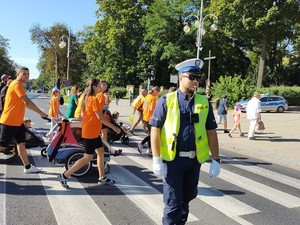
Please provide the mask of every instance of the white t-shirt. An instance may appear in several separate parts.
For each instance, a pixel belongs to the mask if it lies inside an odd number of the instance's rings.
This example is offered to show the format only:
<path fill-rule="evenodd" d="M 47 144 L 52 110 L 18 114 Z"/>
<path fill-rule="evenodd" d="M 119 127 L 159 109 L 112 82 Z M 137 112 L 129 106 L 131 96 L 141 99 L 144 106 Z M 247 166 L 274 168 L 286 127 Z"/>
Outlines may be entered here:
<path fill-rule="evenodd" d="M 259 99 L 255 97 L 254 97 L 248 102 L 246 110 L 247 114 L 247 119 L 251 120 L 253 119 L 257 119 L 259 114 L 261 111 L 261 103 Z"/>

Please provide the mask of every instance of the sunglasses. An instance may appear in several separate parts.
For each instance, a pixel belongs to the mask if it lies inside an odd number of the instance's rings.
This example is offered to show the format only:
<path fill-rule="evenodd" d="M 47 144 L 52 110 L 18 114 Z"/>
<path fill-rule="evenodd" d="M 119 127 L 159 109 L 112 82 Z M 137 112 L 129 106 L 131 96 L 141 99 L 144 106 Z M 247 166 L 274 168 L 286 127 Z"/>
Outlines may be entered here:
<path fill-rule="evenodd" d="M 200 81 L 200 79 L 201 77 L 197 75 L 191 74 L 186 74 L 188 75 L 182 77 L 186 77 L 189 78 L 190 81 L 195 81 L 193 80 Z"/>

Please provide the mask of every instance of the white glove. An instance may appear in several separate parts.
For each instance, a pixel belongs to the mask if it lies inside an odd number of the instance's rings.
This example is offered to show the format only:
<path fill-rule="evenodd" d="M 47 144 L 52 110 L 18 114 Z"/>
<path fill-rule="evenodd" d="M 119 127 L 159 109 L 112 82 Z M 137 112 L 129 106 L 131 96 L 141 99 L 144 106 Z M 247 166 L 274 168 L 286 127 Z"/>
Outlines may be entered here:
<path fill-rule="evenodd" d="M 154 175 L 162 177 L 164 175 L 163 171 L 163 167 L 161 158 L 159 157 L 153 157 L 153 171 Z"/>
<path fill-rule="evenodd" d="M 220 163 L 219 163 L 215 160 L 212 159 L 212 161 L 209 172 L 209 176 L 212 177 L 217 177 L 219 175 L 220 171 Z"/>

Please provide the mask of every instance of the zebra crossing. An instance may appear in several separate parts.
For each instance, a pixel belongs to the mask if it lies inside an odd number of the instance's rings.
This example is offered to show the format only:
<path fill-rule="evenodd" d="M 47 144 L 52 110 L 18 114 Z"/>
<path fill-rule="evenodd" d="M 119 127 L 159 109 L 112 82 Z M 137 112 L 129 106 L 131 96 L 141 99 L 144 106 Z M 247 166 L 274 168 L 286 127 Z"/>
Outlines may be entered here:
<path fill-rule="evenodd" d="M 189 219 L 187 224 L 240 224 L 244 225 L 257 224 L 288 224 L 283 222 L 286 216 L 294 216 L 295 221 L 299 221 L 300 217 L 297 213 L 300 209 L 300 177 L 293 177 L 237 159 L 233 159 L 223 154 L 221 172 L 218 178 L 208 178 L 209 163 L 202 164 L 197 198 L 191 202 Z M 110 205 L 110 213 L 102 209 L 106 206 L 101 204 L 101 196 L 91 195 L 89 191 L 96 186 L 95 179 L 82 183 L 81 179 L 71 178 L 69 182 L 71 189 L 63 189 L 55 177 L 65 169 L 55 166 L 46 159 L 41 157 L 38 151 L 30 150 L 36 165 L 43 167 L 44 173 L 38 174 L 54 214 L 56 223 L 60 225 L 71 224 L 142 224 L 138 219 L 147 219 L 145 224 L 160 224 L 163 211 L 162 187 L 162 180 L 152 175 L 152 160 L 150 156 L 138 153 L 134 144 L 142 141 L 141 137 L 130 136 L 130 146 L 117 143 L 113 144 L 113 148 L 123 148 L 123 156 L 112 157 L 110 162 L 111 168 L 110 177 L 116 181 L 114 187 L 126 197 L 122 202 L 124 207 L 134 205 L 132 215 L 122 214 L 122 219 L 117 220 L 118 212 L 114 212 L 114 208 L 121 208 L 116 205 Z M 107 195 L 114 195 L 115 188 L 107 187 Z M 1 209 L 4 207 L 5 196 L 1 195 Z M 6 214 L 1 211 L 0 216 Z M 299 224 L 299 222 L 293 222 L 291 224 Z M 1 191 L 6 191 L 4 186 Z M 97 196 L 100 200 L 95 201 Z M 138 172 L 134 168 L 139 168 Z"/>

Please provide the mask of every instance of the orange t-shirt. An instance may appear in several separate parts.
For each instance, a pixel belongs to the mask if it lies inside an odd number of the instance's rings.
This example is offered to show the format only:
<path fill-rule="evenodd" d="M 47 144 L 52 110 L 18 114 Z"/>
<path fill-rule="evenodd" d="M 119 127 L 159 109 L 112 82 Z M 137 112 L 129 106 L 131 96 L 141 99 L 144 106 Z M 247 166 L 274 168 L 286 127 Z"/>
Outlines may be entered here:
<path fill-rule="evenodd" d="M 82 94 L 79 99 L 78 102 L 74 115 L 75 118 L 81 118 L 81 110 L 83 99 L 85 95 L 83 94 Z"/>
<path fill-rule="evenodd" d="M 145 97 L 143 105 L 143 120 L 147 122 L 149 122 L 154 112 L 154 110 L 156 106 L 156 97 L 152 96 L 154 95 L 149 94 Z"/>
<path fill-rule="evenodd" d="M 25 112 L 25 102 L 20 98 L 27 95 L 24 88 L 24 84 L 19 81 L 15 80 L 13 81 L 12 81 L 8 88 L 5 99 L 5 103 L 2 115 L 0 121 L 1 124 L 12 126 L 20 126 L 22 123 L 24 118 Z"/>
<path fill-rule="evenodd" d="M 54 118 L 58 118 L 59 106 L 59 101 L 57 97 L 53 95 L 50 102 L 49 115 L 50 117 Z"/>
<path fill-rule="evenodd" d="M 104 92 L 99 92 L 96 96 L 96 97 L 98 100 L 100 104 L 101 110 L 102 110 L 105 104 L 106 99 L 103 93 Z"/>
<path fill-rule="evenodd" d="M 96 138 L 100 135 L 101 127 L 102 129 L 102 124 L 98 118 L 95 112 L 98 111 L 102 112 L 101 111 L 102 109 L 98 99 L 94 96 L 89 96 L 86 101 L 85 110 L 83 115 L 82 128 L 82 137 L 84 138 L 91 139 Z"/>

